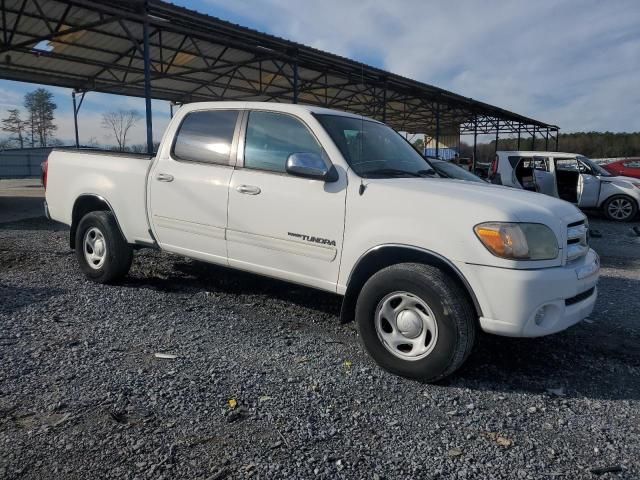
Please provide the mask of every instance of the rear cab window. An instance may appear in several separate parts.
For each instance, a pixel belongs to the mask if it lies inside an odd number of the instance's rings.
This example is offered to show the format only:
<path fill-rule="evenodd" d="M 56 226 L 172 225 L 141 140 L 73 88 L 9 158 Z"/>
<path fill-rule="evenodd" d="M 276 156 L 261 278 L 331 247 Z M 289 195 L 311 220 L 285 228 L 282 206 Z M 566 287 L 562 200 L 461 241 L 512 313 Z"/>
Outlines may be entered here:
<path fill-rule="evenodd" d="M 232 166 L 235 162 L 232 153 L 233 141 L 239 114 L 238 110 L 204 110 L 190 112 L 184 118 L 177 131 L 172 149 L 172 157 L 177 160 L 182 161 Z"/>

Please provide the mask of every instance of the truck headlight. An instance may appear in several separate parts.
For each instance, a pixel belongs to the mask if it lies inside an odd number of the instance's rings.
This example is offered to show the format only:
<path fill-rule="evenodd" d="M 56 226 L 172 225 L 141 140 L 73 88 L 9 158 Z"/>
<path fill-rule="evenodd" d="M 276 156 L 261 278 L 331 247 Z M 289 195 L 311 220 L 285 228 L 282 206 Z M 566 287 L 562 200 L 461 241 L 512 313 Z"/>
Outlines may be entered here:
<path fill-rule="evenodd" d="M 478 238 L 489 251 L 496 256 L 509 259 L 526 260 L 547 260 L 557 258 L 559 251 L 557 240 L 555 235 L 550 228 L 545 225 L 532 223 L 521 223 L 487 222 L 475 226 L 474 230 Z"/>

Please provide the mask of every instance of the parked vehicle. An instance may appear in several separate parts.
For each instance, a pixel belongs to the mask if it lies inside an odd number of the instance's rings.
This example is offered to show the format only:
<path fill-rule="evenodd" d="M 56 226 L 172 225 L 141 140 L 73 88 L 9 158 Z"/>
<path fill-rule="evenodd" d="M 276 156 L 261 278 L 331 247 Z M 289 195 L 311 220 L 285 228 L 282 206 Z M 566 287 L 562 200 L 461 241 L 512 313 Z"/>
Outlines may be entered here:
<path fill-rule="evenodd" d="M 603 168 L 613 175 L 618 176 L 623 176 L 635 178 L 640 180 L 640 158 L 628 158 L 626 159 L 620 160 L 607 164 L 602 165 Z"/>
<path fill-rule="evenodd" d="M 632 177 L 614 176 L 606 170 L 582 155 L 570 153 L 517 151 L 498 151 L 491 166 L 489 178 L 492 183 L 504 185 L 553 196 L 567 201 L 584 209 L 600 209 L 608 219 L 615 221 L 630 221 L 637 215 L 640 198 L 640 182 Z"/>
<path fill-rule="evenodd" d="M 491 163 L 477 162 L 475 168 L 474 173 L 479 177 L 486 180 L 488 177 Z"/>
<path fill-rule="evenodd" d="M 438 175 L 444 178 L 448 178 L 468 181 L 486 183 L 485 181 L 476 175 L 470 172 L 466 169 L 451 162 L 441 160 L 429 157 L 428 160 L 431 165 Z"/>
<path fill-rule="evenodd" d="M 172 119 L 155 156 L 54 150 L 47 161 L 46 207 L 51 217 L 70 226 L 70 242 L 82 270 L 91 281 L 113 283 L 128 273 L 135 248 L 148 247 L 333 292 L 343 296 L 342 320 L 356 319 L 365 348 L 382 367 L 396 374 L 433 381 L 449 376 L 465 361 L 475 342 L 477 330 L 515 337 L 541 336 L 567 329 L 590 314 L 596 301 L 599 258 L 589 247 L 585 216 L 574 206 L 556 199 L 475 182 L 456 182 L 435 177 L 427 161 L 401 136 L 382 123 L 359 116 L 316 107 L 270 103 L 216 102 L 184 105 Z"/>

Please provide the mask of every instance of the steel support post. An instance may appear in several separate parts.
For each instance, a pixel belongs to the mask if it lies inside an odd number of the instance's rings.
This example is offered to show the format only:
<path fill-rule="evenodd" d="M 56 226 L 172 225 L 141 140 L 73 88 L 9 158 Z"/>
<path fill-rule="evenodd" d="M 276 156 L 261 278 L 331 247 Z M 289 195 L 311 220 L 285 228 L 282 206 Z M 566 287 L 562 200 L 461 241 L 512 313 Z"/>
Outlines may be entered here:
<path fill-rule="evenodd" d="M 496 122 L 496 129 L 495 146 L 495 150 L 497 153 L 498 149 L 499 135 L 499 132 L 500 124 L 498 119 Z"/>
<path fill-rule="evenodd" d="M 477 128 L 477 115 L 474 115 L 474 137 L 473 154 L 472 165 L 472 169 L 475 173 L 477 162 L 477 137 L 478 133 Z"/>
<path fill-rule="evenodd" d="M 521 128 L 522 126 L 520 122 L 518 125 L 517 146 L 517 150 L 520 150 L 521 144 Z"/>
<path fill-rule="evenodd" d="M 559 130 L 556 130 L 555 147 L 555 151 L 558 151 L 559 149 Z"/>
<path fill-rule="evenodd" d="M 386 123 L 386 107 L 387 89 L 387 85 L 385 81 L 383 92 L 383 103 L 382 118 L 382 122 L 385 123 Z"/>
<path fill-rule="evenodd" d="M 299 81 L 298 74 L 298 64 L 297 59 L 296 59 L 293 64 L 293 103 L 296 104 L 298 103 L 298 92 L 299 87 L 298 85 Z"/>
<path fill-rule="evenodd" d="M 78 150 L 79 147 L 79 135 L 77 117 L 78 111 L 76 103 L 76 92 L 72 90 L 73 112 L 74 119 L 75 141 L 75 145 Z"/>
<path fill-rule="evenodd" d="M 153 152 L 153 136 L 152 117 L 151 94 L 151 84 L 150 71 L 151 65 L 150 58 L 149 35 L 149 31 L 148 12 L 145 7 L 145 19 L 143 23 L 143 43 L 144 65 L 144 85 L 145 103 L 146 127 L 147 153 L 151 155 Z"/>
<path fill-rule="evenodd" d="M 84 90 L 81 95 L 79 103 L 76 103 L 76 92 L 75 89 L 72 93 L 73 108 L 74 120 L 75 142 L 76 148 L 79 148 L 79 139 L 78 118 L 78 114 L 83 102 L 86 93 Z"/>
<path fill-rule="evenodd" d="M 440 103 L 436 103 L 436 126 L 435 147 L 435 157 L 439 159 L 439 151 L 440 129 Z"/>
<path fill-rule="evenodd" d="M 549 130 L 547 127 L 546 131 L 545 144 L 545 151 L 548 151 L 549 135 Z"/>
<path fill-rule="evenodd" d="M 531 150 L 534 151 L 535 151 L 535 138 L 536 128 L 534 125 L 533 130 L 531 142 Z"/>

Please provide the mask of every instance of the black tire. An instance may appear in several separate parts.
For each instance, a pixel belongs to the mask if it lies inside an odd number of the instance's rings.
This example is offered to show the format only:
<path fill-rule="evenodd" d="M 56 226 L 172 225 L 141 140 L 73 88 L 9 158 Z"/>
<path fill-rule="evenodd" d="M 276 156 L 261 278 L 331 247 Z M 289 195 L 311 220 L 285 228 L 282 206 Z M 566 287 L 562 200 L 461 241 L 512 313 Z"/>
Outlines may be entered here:
<path fill-rule="evenodd" d="M 356 306 L 356 317 L 362 341 L 367 351 L 380 366 L 389 372 L 406 377 L 432 382 L 440 380 L 452 374 L 462 365 L 472 350 L 476 340 L 477 320 L 474 310 L 462 288 L 443 271 L 430 265 L 410 263 L 403 263 L 388 267 L 376 273 L 366 282 L 361 291 Z M 375 324 L 376 314 L 379 304 L 393 292 L 406 292 L 426 303 L 434 314 L 437 332 L 432 349 L 424 358 L 413 360 L 402 359 L 390 352 L 378 335 Z"/>
<path fill-rule="evenodd" d="M 75 243 L 76 249 L 76 256 L 81 270 L 87 278 L 98 283 L 111 283 L 121 279 L 128 273 L 132 262 L 133 252 L 131 247 L 122 236 L 114 216 L 110 211 L 95 211 L 87 214 L 80 220 L 76 233 Z M 85 236 L 91 229 L 94 234 L 96 229 L 101 233 L 104 239 L 103 244 L 105 248 L 104 259 L 101 263 L 96 262 L 96 266 L 91 266 L 85 255 Z"/>
<path fill-rule="evenodd" d="M 621 222 L 625 222 L 632 221 L 636 217 L 638 210 L 638 203 L 632 198 L 625 195 L 616 195 L 607 199 L 602 206 L 603 212 L 606 218 L 612 221 Z M 629 206 L 628 215 L 621 217 L 616 217 L 611 207 L 617 203 L 622 203 Z"/>

